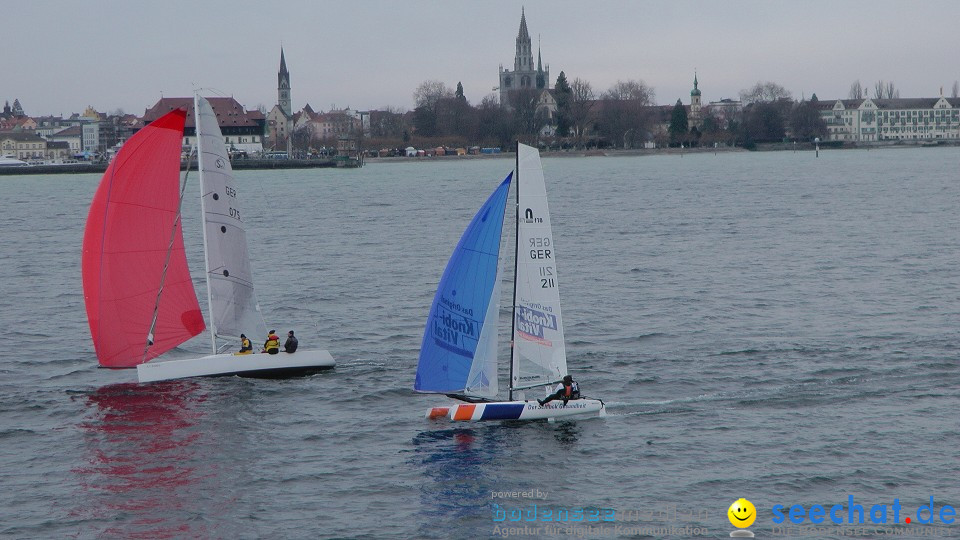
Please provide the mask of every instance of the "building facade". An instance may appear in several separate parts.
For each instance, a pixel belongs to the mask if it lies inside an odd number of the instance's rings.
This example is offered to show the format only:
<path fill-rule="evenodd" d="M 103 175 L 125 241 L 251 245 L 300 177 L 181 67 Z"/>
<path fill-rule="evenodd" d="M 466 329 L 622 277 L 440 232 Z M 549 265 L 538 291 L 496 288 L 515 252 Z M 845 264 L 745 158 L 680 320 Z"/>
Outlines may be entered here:
<path fill-rule="evenodd" d="M 520 26 L 516 40 L 516 50 L 514 66 L 514 70 L 505 70 L 501 64 L 499 71 L 499 91 L 501 105 L 511 108 L 511 97 L 523 91 L 536 90 L 541 91 L 550 90 L 549 66 L 543 66 L 539 46 L 536 65 L 534 65 L 531 40 L 525 18 L 525 13 L 522 8 Z"/>
<path fill-rule="evenodd" d="M 227 149 L 232 152 L 259 153 L 263 151 L 263 141 L 266 119 L 259 110 L 245 110 L 241 104 L 231 97 L 211 97 L 207 98 L 217 118 Z M 186 150 L 196 145 L 196 126 L 194 116 L 193 97 L 178 97 L 174 98 L 162 98 L 152 107 L 146 111 L 142 119 L 145 126 L 172 110 L 179 108 L 188 110 L 184 131 L 183 145 Z"/>
<path fill-rule="evenodd" d="M 921 141 L 960 140 L 960 98 L 940 98 L 908 98 L 819 101 L 815 103 L 828 129 L 827 140 L 845 142 Z"/>
<path fill-rule="evenodd" d="M 61 130 L 45 137 L 50 142 L 63 142 L 68 144 L 71 155 L 77 154 L 83 151 L 82 141 L 83 125 L 74 125 Z"/>
<path fill-rule="evenodd" d="M 7 157 L 13 157 L 24 161 L 39 160 L 47 159 L 47 141 L 33 132 L 22 132 L 16 132 L 0 133 L 0 155 Z"/>

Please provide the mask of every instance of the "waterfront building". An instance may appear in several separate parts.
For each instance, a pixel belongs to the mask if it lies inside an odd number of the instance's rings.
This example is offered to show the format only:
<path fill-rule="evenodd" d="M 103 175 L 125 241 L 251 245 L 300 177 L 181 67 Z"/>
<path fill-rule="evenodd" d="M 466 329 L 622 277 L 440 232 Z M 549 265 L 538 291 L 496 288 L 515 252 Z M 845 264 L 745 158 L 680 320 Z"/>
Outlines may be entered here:
<path fill-rule="evenodd" d="M 39 116 L 32 119 L 37 123 L 36 133 L 41 136 L 46 138 L 53 134 L 73 125 L 69 120 L 65 120 L 60 116 Z"/>
<path fill-rule="evenodd" d="M 516 49 L 514 67 L 513 71 L 504 69 L 502 63 L 499 68 L 499 92 L 501 105 L 511 109 L 511 98 L 515 99 L 517 95 L 526 92 L 534 91 L 540 94 L 536 99 L 541 102 L 542 93 L 550 90 L 550 83 L 549 66 L 543 66 L 539 46 L 536 65 L 533 61 L 532 45 L 523 8 L 522 7 L 520 26 L 516 40 Z"/>
<path fill-rule="evenodd" d="M 706 113 L 716 119 L 718 128 L 724 130 L 730 129 L 731 122 L 738 120 L 742 112 L 742 101 L 726 98 L 716 101 L 712 101 L 705 107 Z"/>
<path fill-rule="evenodd" d="M 58 142 L 66 143 L 72 156 L 83 151 L 82 139 L 83 131 L 83 125 L 77 124 L 60 130 L 55 133 L 50 134 L 45 137 L 49 143 Z"/>
<path fill-rule="evenodd" d="M 216 115 L 227 149 L 232 152 L 259 153 L 263 151 L 263 141 L 266 119 L 259 110 L 245 110 L 241 104 L 231 97 L 209 97 L 208 99 Z M 152 107 L 146 110 L 142 120 L 144 126 L 175 109 L 180 108 L 188 111 L 185 125 L 183 146 L 188 151 L 196 142 L 194 113 L 193 106 L 195 100 L 191 97 L 177 97 L 173 98 L 162 98 Z"/>
<path fill-rule="evenodd" d="M 101 150 L 100 137 L 100 122 L 88 122 L 81 125 L 82 134 L 81 137 L 82 150 L 86 153 L 91 154 L 95 154 Z"/>
<path fill-rule="evenodd" d="M 938 98 L 920 98 L 866 99 L 823 101 L 814 102 L 828 128 L 827 140 L 845 142 L 922 141 L 960 140 L 960 98 L 947 98 L 942 96 Z"/>
<path fill-rule="evenodd" d="M 0 155 L 7 157 L 13 157 L 24 161 L 45 159 L 47 152 L 47 141 L 34 132 L 20 131 L 0 133 Z"/>
<path fill-rule="evenodd" d="M 328 112 L 315 112 L 309 104 L 299 112 L 294 115 L 294 126 L 293 131 L 298 137 L 302 135 L 307 138 L 306 145 L 316 149 L 321 146 L 333 146 L 342 137 L 356 137 L 369 131 L 369 121 L 370 113 L 365 111 L 356 111 L 349 108 L 345 109 L 332 110 Z"/>

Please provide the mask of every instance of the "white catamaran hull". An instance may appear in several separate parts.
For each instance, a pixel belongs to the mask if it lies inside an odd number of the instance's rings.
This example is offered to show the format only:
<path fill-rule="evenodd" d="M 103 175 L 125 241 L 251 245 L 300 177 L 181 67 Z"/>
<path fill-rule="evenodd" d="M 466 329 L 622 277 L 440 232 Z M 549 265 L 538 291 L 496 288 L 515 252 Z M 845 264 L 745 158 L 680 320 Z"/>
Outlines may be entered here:
<path fill-rule="evenodd" d="M 569 418 L 606 417 L 605 407 L 601 400 L 589 399 L 569 400 L 565 406 L 562 401 L 553 401 L 542 406 L 536 400 L 501 402 L 466 403 L 443 407 L 435 407 L 426 412 L 426 417 L 431 419 L 446 418 L 455 421 L 518 420 L 535 420 Z"/>
<path fill-rule="evenodd" d="M 203 376 L 224 376 L 233 375 L 264 378 L 293 376 L 307 374 L 335 367 L 335 360 L 327 350 L 299 350 L 291 354 L 282 352 L 273 355 L 261 353 L 241 355 L 235 354 L 220 354 L 190 359 L 148 362 L 137 366 L 139 382 L 146 382 Z"/>

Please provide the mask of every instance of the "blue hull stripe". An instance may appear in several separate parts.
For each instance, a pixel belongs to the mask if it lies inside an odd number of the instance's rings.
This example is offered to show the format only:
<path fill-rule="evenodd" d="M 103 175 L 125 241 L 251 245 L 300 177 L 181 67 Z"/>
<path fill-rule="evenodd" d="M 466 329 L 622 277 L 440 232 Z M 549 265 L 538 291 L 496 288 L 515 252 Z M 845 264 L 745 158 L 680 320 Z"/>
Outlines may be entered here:
<path fill-rule="evenodd" d="M 485 404 L 480 420 L 502 420 L 519 419 L 524 409 L 524 404 Z"/>

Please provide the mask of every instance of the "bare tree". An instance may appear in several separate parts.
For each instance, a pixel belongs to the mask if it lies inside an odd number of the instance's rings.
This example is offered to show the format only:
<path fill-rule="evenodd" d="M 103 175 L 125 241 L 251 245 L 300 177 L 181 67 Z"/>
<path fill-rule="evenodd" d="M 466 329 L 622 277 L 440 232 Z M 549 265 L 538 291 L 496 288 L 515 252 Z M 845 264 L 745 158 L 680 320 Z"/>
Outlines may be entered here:
<path fill-rule="evenodd" d="M 955 80 L 953 83 L 951 90 L 951 97 L 953 98 L 957 98 L 960 93 L 960 81 Z"/>
<path fill-rule="evenodd" d="M 885 82 L 882 80 L 878 80 L 874 86 L 874 91 L 876 99 L 888 99 L 899 98 L 899 90 L 895 88 L 894 82 Z"/>
<path fill-rule="evenodd" d="M 397 107 L 385 106 L 378 110 L 371 111 L 370 120 L 370 125 L 371 135 L 376 138 L 392 138 L 401 139 L 404 127 L 403 119 L 404 111 Z"/>
<path fill-rule="evenodd" d="M 415 91 L 413 96 L 416 107 L 424 107 L 432 111 L 439 99 L 454 97 L 453 90 L 447 87 L 443 82 L 435 80 L 427 80 L 420 84 Z"/>
<path fill-rule="evenodd" d="M 868 96 L 865 95 L 865 90 L 858 79 L 851 84 L 848 95 L 849 99 L 863 99 Z"/>
<path fill-rule="evenodd" d="M 749 89 L 740 91 L 741 102 L 745 106 L 755 102 L 767 103 L 777 101 L 781 99 L 792 99 L 792 94 L 782 86 L 776 83 L 767 81 L 768 82 L 759 82 Z"/>
<path fill-rule="evenodd" d="M 611 145 L 618 146 L 622 143 L 624 148 L 630 148 L 642 140 L 649 128 L 650 107 L 654 100 L 654 91 L 642 81 L 630 80 L 626 81 L 618 81 L 606 92 L 601 96 L 602 106 L 598 115 L 601 134 Z"/>
<path fill-rule="evenodd" d="M 453 91 L 440 81 L 428 80 L 418 86 L 413 95 L 416 106 L 414 113 L 414 122 L 417 132 L 424 136 L 436 136 L 439 128 L 438 113 L 439 105 L 443 100 L 454 97 Z"/>
<path fill-rule="evenodd" d="M 577 77 L 571 84 L 570 111 L 572 124 L 578 147 L 582 147 L 583 139 L 587 127 L 592 120 L 592 112 L 595 101 L 595 95 L 590 83 Z"/>
<path fill-rule="evenodd" d="M 648 105 L 652 104 L 654 97 L 654 92 L 652 88 L 646 85 L 645 81 L 639 80 L 618 81 L 610 88 L 610 89 L 601 96 L 601 99 L 624 100 L 638 101 L 644 105 Z"/>

